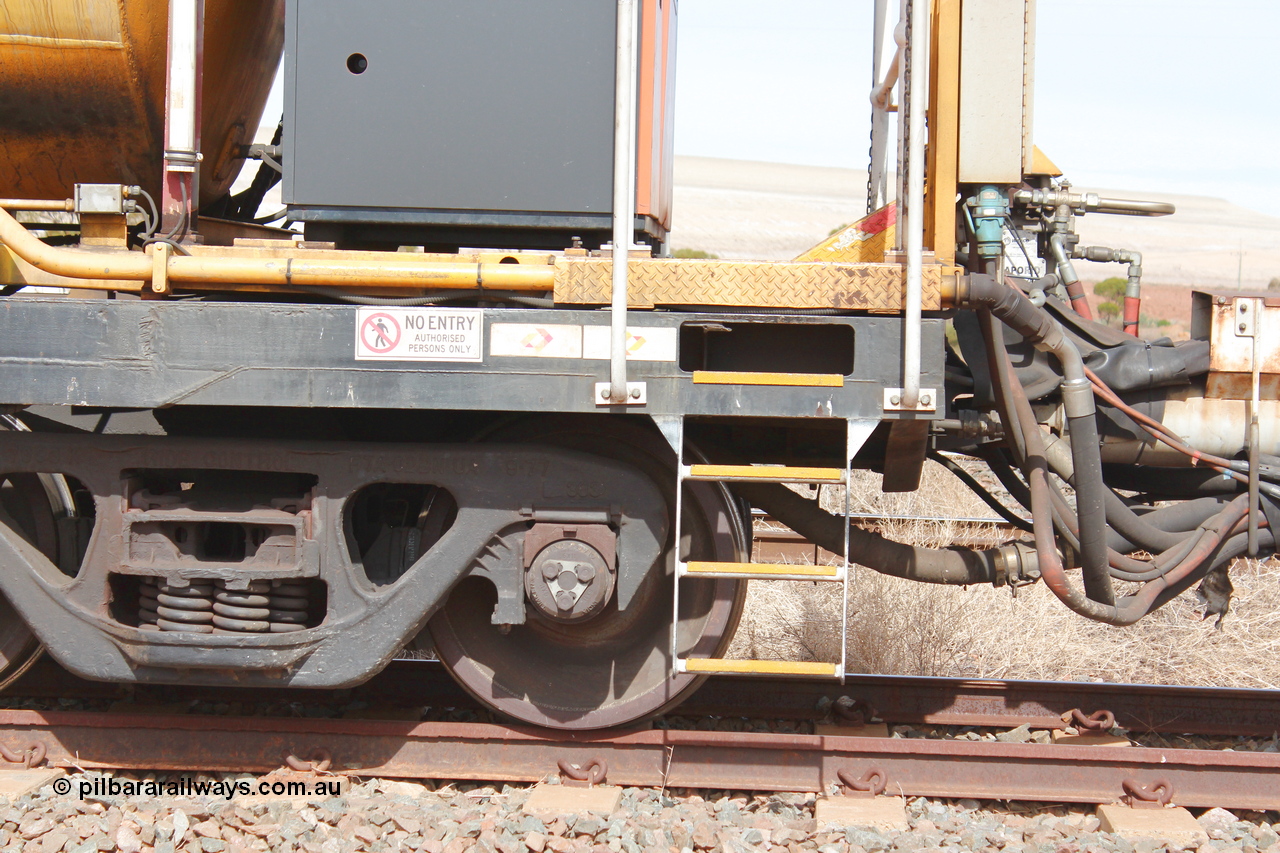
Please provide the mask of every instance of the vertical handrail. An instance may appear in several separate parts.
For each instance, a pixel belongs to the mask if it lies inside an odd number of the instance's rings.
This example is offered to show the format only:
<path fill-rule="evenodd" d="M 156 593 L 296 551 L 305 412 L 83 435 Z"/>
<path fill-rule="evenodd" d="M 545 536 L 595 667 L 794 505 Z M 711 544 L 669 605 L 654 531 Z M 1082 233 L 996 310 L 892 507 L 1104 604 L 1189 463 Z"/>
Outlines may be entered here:
<path fill-rule="evenodd" d="M 628 398 L 626 354 L 627 350 L 628 262 L 633 237 L 636 202 L 636 126 L 638 103 L 638 41 L 637 0 L 618 0 L 615 82 L 614 155 L 612 228 L 613 232 L 610 372 L 609 398 L 611 403 L 626 403 Z"/>
<path fill-rule="evenodd" d="M 170 0 L 169 7 L 165 116 L 164 179 L 162 189 L 162 229 L 174 228 L 179 220 L 186 222 L 197 205 L 200 134 L 200 113 L 204 0 Z"/>
<path fill-rule="evenodd" d="M 889 124 L 889 102 L 892 96 L 892 89 L 897 77 L 901 50 L 895 52 L 889 63 L 885 63 L 885 42 L 888 0 L 875 0 L 873 28 L 874 35 L 873 54 L 873 86 L 871 101 L 873 105 L 868 186 L 867 213 L 871 213 L 883 206 L 887 200 L 887 164 L 885 159 Z"/>
<path fill-rule="evenodd" d="M 925 173 L 925 119 L 928 94 L 928 74 L 930 15 L 931 0 L 911 0 L 909 8 L 910 18 L 910 49 L 906 60 L 908 89 L 903 102 L 907 110 L 908 143 L 905 167 L 907 174 L 907 194 L 904 226 L 907 261 L 903 345 L 903 391 L 901 404 L 904 409 L 912 410 L 918 408 L 920 399 L 922 289 L 923 283 L 924 193 Z"/>

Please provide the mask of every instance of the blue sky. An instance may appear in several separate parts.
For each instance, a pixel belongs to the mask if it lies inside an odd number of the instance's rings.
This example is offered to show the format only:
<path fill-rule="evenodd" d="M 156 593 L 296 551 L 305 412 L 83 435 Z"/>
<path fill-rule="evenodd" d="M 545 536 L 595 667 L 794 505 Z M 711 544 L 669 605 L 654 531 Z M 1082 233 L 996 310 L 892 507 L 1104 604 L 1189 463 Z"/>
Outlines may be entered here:
<path fill-rule="evenodd" d="M 1039 0 L 1035 141 L 1078 184 L 1110 188 L 1217 196 L 1280 217 L 1280 2 L 1270 0 Z M 679 154 L 866 168 L 871 74 L 871 0 L 680 0 L 676 148 Z"/>

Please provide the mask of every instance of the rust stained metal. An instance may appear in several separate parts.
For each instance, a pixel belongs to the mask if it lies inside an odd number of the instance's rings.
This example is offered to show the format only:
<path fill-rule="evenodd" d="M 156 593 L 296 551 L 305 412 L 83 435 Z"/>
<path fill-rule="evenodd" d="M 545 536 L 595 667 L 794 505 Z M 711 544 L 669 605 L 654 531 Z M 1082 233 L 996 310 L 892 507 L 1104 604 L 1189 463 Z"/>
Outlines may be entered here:
<path fill-rule="evenodd" d="M 1255 333 L 1259 371 L 1264 399 L 1274 399 L 1280 370 L 1280 296 L 1273 292 L 1195 291 L 1193 295 L 1192 336 L 1210 340 L 1210 370 L 1205 396 L 1216 399 L 1243 400 L 1251 398 L 1254 361 Z"/>
<path fill-rule="evenodd" d="M 60 4 L 13 0 L 6 7 L 8 28 L 0 28 L 0 115 L 6 116 L 0 140 L 0 195 L 34 198 L 64 197 L 75 182 L 139 184 L 158 197 L 161 169 L 168 1 L 164 0 L 86 0 L 66 15 L 48 14 Z M 227 163 L 233 137 L 256 130 L 283 48 L 283 0 L 207 0 L 205 36 L 206 85 L 202 103 L 206 166 L 202 171 L 201 197 L 214 199 L 227 189 L 234 177 L 239 152 Z"/>
<path fill-rule="evenodd" d="M 873 705 L 877 716 L 892 724 L 908 724 L 1009 727 L 1026 723 L 1034 728 L 1061 729 L 1066 725 L 1062 716 L 1078 709 L 1090 714 L 1103 707 L 1111 711 L 1120 727 L 1136 732 L 1267 737 L 1280 730 L 1280 691 L 1044 682 L 1012 682 L 894 676 L 848 675 L 843 688 L 821 683 L 760 679 L 711 678 L 674 713 L 691 716 L 758 717 L 785 719 L 815 719 L 819 703 L 837 706 L 856 701 Z M 357 690 L 361 699 L 381 705 L 469 708 L 475 704 L 435 661 L 398 660 Z M 123 698 L 123 687 L 75 678 L 44 657 L 12 689 L 13 695 Z M 264 699 L 260 689 L 136 685 L 133 689 L 138 702 L 161 701 L 180 689 L 182 697 L 251 703 Z M 274 689 L 270 697 L 281 702 L 324 702 L 325 693 L 306 689 Z"/>
<path fill-rule="evenodd" d="M 51 766 L 96 768 L 268 772 L 279 766 L 277 756 L 328 750 L 335 772 L 358 770 L 365 776 L 528 782 L 540 779 L 560 760 L 583 767 L 594 758 L 608 761 L 610 782 L 623 785 L 786 791 L 822 791 L 839 779 L 839 771 L 867 767 L 879 769 L 903 795 L 1095 803 L 1113 801 L 1125 792 L 1125 782 L 1154 791 L 1162 784 L 1176 790 L 1180 806 L 1262 809 L 1280 808 L 1280 789 L 1273 784 L 1280 767 L 1280 754 L 827 736 L 646 730 L 549 737 L 538 730 L 481 724 L 348 721 L 0 711 L 0 745 L 21 749 L 35 738 L 46 742 Z"/>

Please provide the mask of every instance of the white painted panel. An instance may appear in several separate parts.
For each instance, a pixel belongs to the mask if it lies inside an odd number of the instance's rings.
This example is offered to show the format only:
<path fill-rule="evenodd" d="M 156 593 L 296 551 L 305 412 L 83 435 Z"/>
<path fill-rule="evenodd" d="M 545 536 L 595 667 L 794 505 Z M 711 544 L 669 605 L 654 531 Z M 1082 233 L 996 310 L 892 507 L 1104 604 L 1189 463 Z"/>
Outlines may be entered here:
<path fill-rule="evenodd" d="M 627 326 L 627 359 L 633 361 L 649 361 L 672 362 L 677 361 L 678 345 L 678 329 L 670 327 L 647 327 Z M 583 336 L 583 357 L 589 359 L 608 359 L 610 355 L 610 329 L 606 326 L 585 326 Z"/>
<path fill-rule="evenodd" d="M 557 358 L 570 358 L 577 359 L 582 357 L 582 325 L 532 324 L 509 324 L 493 323 L 490 329 L 490 356 Z"/>
<path fill-rule="evenodd" d="M 1023 171 L 1026 4 L 1021 0 L 964 0 L 962 10 L 959 143 L 959 180 L 968 183 L 1021 183 Z"/>

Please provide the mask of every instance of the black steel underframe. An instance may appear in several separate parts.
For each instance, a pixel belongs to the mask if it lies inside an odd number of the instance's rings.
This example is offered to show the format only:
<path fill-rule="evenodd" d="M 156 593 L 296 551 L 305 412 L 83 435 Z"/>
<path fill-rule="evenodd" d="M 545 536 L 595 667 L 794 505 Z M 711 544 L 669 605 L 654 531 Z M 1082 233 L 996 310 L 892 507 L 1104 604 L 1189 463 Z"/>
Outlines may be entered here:
<path fill-rule="evenodd" d="M 361 362 L 354 360 L 355 306 L 185 301 L 162 302 L 30 297 L 0 301 L 0 405 L 63 405 L 152 409 L 180 405 L 260 406 L 551 412 L 598 412 L 593 385 L 608 380 L 608 359 L 572 359 L 488 356 L 489 328 L 495 323 L 609 325 L 608 310 L 485 309 L 484 363 Z M 854 368 L 842 388 L 761 386 L 698 385 L 673 362 L 629 361 L 629 380 L 647 384 L 647 404 L 614 411 L 670 417 L 679 415 L 907 419 L 934 416 L 884 411 L 883 388 L 901 386 L 902 318 L 891 316 L 816 316 L 654 312 L 632 312 L 630 326 L 676 328 L 687 322 L 847 323 L 854 331 Z M 942 388 L 944 319 L 924 319 L 923 387 Z"/>

